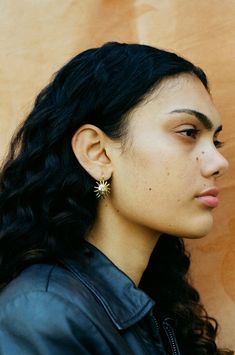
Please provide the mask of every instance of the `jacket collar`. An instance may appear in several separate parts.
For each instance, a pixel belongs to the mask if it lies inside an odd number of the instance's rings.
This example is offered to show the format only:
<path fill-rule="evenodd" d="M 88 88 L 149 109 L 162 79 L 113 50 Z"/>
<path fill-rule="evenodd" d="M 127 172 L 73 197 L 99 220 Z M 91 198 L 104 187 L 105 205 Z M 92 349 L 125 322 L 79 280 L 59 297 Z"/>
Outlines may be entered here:
<path fill-rule="evenodd" d="M 63 263 L 100 301 L 108 315 L 111 319 L 118 329 L 125 329 L 141 320 L 153 307 L 155 303 L 147 294 L 140 289 L 136 287 L 132 280 L 111 262 L 101 251 L 91 244 L 84 240 L 80 249 L 77 260 L 73 259 L 63 259 Z"/>

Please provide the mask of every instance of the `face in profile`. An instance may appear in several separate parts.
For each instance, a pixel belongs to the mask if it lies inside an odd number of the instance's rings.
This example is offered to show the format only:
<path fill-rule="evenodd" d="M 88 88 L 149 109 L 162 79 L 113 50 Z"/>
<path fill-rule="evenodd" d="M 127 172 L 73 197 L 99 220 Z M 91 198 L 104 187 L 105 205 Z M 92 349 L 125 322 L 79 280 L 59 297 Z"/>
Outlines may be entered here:
<path fill-rule="evenodd" d="M 219 150 L 219 132 L 221 128 L 221 120 L 210 96 L 198 78 L 188 74 L 183 75 L 165 80 L 146 101 L 136 108 L 130 116 L 128 126 L 127 148 L 122 152 L 120 148 L 114 148 L 113 153 L 112 193 L 109 199 L 109 204 L 119 213 L 119 217 L 126 223 L 132 223 L 156 231 L 189 238 L 198 238 L 206 235 L 212 227 L 213 219 L 213 212 L 218 200 L 214 197 L 199 198 L 198 196 L 207 190 L 216 187 L 217 179 L 225 173 L 228 167 L 228 163 Z"/>

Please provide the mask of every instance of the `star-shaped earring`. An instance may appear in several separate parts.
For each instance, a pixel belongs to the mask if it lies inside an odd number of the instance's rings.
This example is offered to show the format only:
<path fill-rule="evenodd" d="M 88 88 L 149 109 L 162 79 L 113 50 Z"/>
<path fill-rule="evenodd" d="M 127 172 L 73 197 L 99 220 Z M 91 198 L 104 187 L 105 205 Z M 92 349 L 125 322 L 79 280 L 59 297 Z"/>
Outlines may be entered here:
<path fill-rule="evenodd" d="M 100 198 L 104 198 L 108 196 L 111 190 L 110 188 L 110 184 L 102 178 L 98 181 L 96 181 L 96 186 L 94 188 L 94 192 L 95 192 L 97 197 Z"/>

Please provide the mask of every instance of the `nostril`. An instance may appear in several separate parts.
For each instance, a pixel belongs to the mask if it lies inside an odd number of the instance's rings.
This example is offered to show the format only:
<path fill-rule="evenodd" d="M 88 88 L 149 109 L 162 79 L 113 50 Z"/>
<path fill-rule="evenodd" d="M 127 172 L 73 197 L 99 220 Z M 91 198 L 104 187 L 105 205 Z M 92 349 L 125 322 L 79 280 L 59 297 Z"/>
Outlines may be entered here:
<path fill-rule="evenodd" d="M 215 176 L 215 178 L 218 178 L 222 175 L 224 174 L 220 171 L 217 171 L 213 173 L 213 176 Z"/>

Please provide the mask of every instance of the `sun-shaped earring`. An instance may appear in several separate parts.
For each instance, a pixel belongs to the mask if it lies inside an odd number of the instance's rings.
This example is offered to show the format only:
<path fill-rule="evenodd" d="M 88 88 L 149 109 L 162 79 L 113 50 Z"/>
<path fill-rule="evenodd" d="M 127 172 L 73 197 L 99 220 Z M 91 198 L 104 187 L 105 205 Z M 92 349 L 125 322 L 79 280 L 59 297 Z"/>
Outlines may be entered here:
<path fill-rule="evenodd" d="M 111 190 L 110 188 L 110 184 L 106 181 L 105 181 L 103 177 L 98 181 L 96 181 L 96 186 L 94 187 L 94 191 L 96 194 L 97 198 L 104 198 L 108 196 Z"/>

